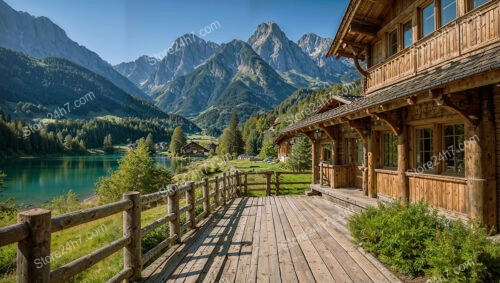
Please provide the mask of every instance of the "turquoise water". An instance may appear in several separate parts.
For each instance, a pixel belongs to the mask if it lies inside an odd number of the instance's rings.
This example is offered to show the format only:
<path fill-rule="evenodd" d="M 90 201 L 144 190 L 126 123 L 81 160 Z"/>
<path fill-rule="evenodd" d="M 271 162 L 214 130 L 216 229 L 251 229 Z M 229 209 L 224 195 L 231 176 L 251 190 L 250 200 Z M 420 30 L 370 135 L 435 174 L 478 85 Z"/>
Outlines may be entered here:
<path fill-rule="evenodd" d="M 4 185 L 8 188 L 4 192 L 0 194 L 0 200 L 4 200 L 10 197 L 15 198 L 15 202 L 22 206 L 35 206 L 46 203 L 58 196 L 67 194 L 70 189 L 74 191 L 80 200 L 94 195 L 95 183 L 100 177 L 109 175 L 109 170 L 115 170 L 118 166 L 118 161 L 123 155 L 99 155 L 97 156 L 71 156 L 55 157 L 21 158 L 0 160 L 0 170 L 7 174 Z M 156 162 L 165 166 L 165 167 L 175 171 L 180 164 L 176 161 L 171 160 L 165 156 L 155 156 Z"/>

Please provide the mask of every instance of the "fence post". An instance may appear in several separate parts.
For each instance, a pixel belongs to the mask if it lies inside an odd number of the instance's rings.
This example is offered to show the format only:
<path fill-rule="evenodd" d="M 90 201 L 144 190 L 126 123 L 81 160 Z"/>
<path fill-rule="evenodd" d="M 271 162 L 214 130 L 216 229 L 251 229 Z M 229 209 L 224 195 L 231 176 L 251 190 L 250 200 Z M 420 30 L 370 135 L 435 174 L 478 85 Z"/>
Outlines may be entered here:
<path fill-rule="evenodd" d="M 131 268 L 133 272 L 130 281 L 133 281 L 141 277 L 142 266 L 141 243 L 141 205 L 140 192 L 134 191 L 123 194 L 123 199 L 132 201 L 132 207 L 123 212 L 123 237 L 130 237 L 131 241 L 123 250 L 124 254 L 124 269 Z"/>
<path fill-rule="evenodd" d="M 205 216 L 206 217 L 211 214 L 210 195 L 209 180 L 208 178 L 204 178 L 203 181 L 203 196 L 204 200 L 203 204 L 203 208 Z"/>
<path fill-rule="evenodd" d="M 278 172 L 277 171 L 275 175 L 276 181 L 276 196 L 279 196 L 280 190 L 280 173 Z"/>
<path fill-rule="evenodd" d="M 266 172 L 266 196 L 270 196 L 271 194 L 271 180 L 272 172 Z"/>
<path fill-rule="evenodd" d="M 226 205 L 227 200 L 226 196 L 227 192 L 227 186 L 226 173 L 223 173 L 222 175 L 223 185 L 222 192 L 223 200 L 223 204 Z"/>
<path fill-rule="evenodd" d="M 240 196 L 241 196 L 241 183 L 240 174 L 238 170 L 237 169 L 235 173 L 236 175 L 236 181 L 237 195 Z"/>
<path fill-rule="evenodd" d="M 35 282 L 48 283 L 50 279 L 50 262 L 41 266 L 37 266 L 35 263 L 36 260 L 41 261 L 50 256 L 51 234 L 51 211 L 43 209 L 34 209 L 18 213 L 18 223 L 23 223 L 27 225 L 29 230 L 29 234 L 27 238 L 18 242 L 17 257 L 17 282 L 24 283 Z"/>
<path fill-rule="evenodd" d="M 219 180 L 218 176 L 215 176 L 215 193 L 214 198 L 216 206 L 216 207 L 220 206 L 219 191 Z"/>
<path fill-rule="evenodd" d="M 188 206 L 188 210 L 186 212 L 186 219 L 189 223 L 189 227 L 193 229 L 194 228 L 196 227 L 195 214 L 195 191 L 194 182 L 190 181 L 185 184 L 189 186 L 189 189 L 185 192 L 186 198 L 186 202 Z"/>
<path fill-rule="evenodd" d="M 175 218 L 169 221 L 169 228 L 170 238 L 178 237 L 177 238 L 174 242 L 179 243 L 181 238 L 180 216 L 179 213 L 179 191 L 175 189 L 175 192 L 168 197 L 168 213 L 170 214 L 174 214 Z"/>
<path fill-rule="evenodd" d="M 245 197 L 248 193 L 248 176 L 246 172 L 244 174 L 244 191 Z"/>

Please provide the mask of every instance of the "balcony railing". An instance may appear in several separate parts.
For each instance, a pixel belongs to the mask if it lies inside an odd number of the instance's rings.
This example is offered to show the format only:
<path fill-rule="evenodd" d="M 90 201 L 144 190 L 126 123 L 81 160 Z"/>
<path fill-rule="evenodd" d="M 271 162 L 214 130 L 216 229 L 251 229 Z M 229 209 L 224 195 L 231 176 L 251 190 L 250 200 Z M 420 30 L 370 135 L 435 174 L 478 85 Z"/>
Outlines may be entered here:
<path fill-rule="evenodd" d="M 500 34 L 500 17 L 499 13 L 500 9 L 500 5 L 498 1 L 490 1 L 492 2 L 468 13 L 434 32 L 430 35 L 418 41 L 411 46 L 401 51 L 383 62 L 372 67 L 368 70 L 369 74 L 367 85 L 367 93 L 404 80 L 428 69 L 436 66 L 442 63 L 467 54 L 474 51 L 491 44 L 499 42 Z"/>

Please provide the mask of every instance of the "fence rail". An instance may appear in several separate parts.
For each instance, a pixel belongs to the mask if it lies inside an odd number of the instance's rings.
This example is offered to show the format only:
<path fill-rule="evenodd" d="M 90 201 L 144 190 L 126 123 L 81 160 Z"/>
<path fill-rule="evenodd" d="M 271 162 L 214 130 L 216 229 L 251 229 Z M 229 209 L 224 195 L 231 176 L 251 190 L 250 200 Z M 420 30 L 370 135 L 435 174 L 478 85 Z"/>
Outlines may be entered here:
<path fill-rule="evenodd" d="M 272 187 L 274 187 L 274 195 L 278 196 L 283 185 L 301 185 L 311 184 L 311 182 L 284 182 L 279 179 L 283 175 L 311 175 L 311 172 L 281 172 L 265 171 L 263 172 L 242 172 L 241 174 L 243 179 L 242 184 L 244 191 L 243 191 L 246 196 L 248 192 L 257 191 L 265 191 L 267 196 L 272 195 Z M 258 176 L 260 175 L 265 177 L 265 182 L 248 182 L 248 176 L 252 176 L 254 175 Z M 262 186 L 265 185 L 265 188 L 251 188 L 257 186 Z M 272 179 L 274 175 L 274 180 Z"/>
<path fill-rule="evenodd" d="M 105 205 L 52 217 L 51 211 L 39 208 L 18 213 L 18 224 L 0 228 L 0 247 L 15 243 L 18 243 L 17 260 L 17 282 L 65 282 L 113 254 L 123 250 L 123 269 L 107 282 L 133 281 L 140 278 L 143 265 L 154 259 L 172 244 L 177 244 L 182 242 L 183 233 L 196 228 L 197 224 L 212 214 L 217 208 L 225 205 L 230 201 L 244 192 L 260 190 L 266 191 L 266 195 L 271 195 L 271 188 L 274 186 L 276 196 L 280 194 L 280 186 L 285 185 L 310 184 L 310 182 L 283 182 L 279 180 L 282 175 L 310 175 L 310 172 L 236 172 L 228 174 L 224 173 L 218 176 L 195 183 L 191 182 L 178 186 L 174 189 L 143 195 L 138 192 L 128 192 L 124 194 L 122 200 Z M 51 258 L 51 234 L 123 212 L 123 236 L 109 244 L 50 272 L 50 262 L 41 266 L 35 266 L 36 259 Z M 164 240 L 143 254 L 141 250 L 141 239 L 167 224 L 169 225 L 169 236 Z M 165 202 L 166 199 L 168 210 L 164 216 L 144 226 L 141 225 L 141 214 L 158 202 Z M 265 176 L 265 182 L 248 182 L 248 176 Z M 197 215 L 196 210 L 197 206 L 202 206 L 201 214 Z M 251 187 L 266 185 L 264 189 L 256 189 Z M 181 215 L 185 215 L 185 223 L 181 224 Z"/>
<path fill-rule="evenodd" d="M 123 195 L 123 200 L 93 208 L 52 217 L 51 211 L 43 209 L 34 209 L 19 213 L 18 219 L 20 223 L 0 228 L 0 247 L 18 242 L 17 263 L 17 282 L 66 282 L 71 278 L 123 249 L 124 255 L 124 266 L 122 270 L 107 282 L 133 281 L 141 277 L 142 265 L 152 260 L 171 244 L 182 242 L 182 234 L 189 229 L 194 229 L 199 222 L 211 215 L 216 208 L 224 205 L 241 193 L 241 174 L 237 171 L 230 174 L 223 173 L 220 177 L 206 178 L 201 182 L 189 182 L 169 191 L 163 191 L 141 196 L 139 192 L 128 192 Z M 123 236 L 109 244 L 50 272 L 50 262 L 41 266 L 35 266 L 36 259 L 50 258 L 51 234 L 66 229 L 104 218 L 122 212 L 123 214 Z M 147 210 L 147 206 L 166 198 L 168 202 L 168 211 L 165 216 L 143 227 L 141 225 L 141 213 Z M 170 230 L 169 237 L 145 253 L 141 253 L 141 239 L 168 222 Z M 196 216 L 196 205 L 203 205 L 203 210 L 201 214 Z M 182 225 L 180 219 L 184 212 L 186 216 L 186 223 Z M 200 188 L 202 197 L 197 199 L 196 192 Z M 184 193 L 185 205 L 179 206 Z"/>

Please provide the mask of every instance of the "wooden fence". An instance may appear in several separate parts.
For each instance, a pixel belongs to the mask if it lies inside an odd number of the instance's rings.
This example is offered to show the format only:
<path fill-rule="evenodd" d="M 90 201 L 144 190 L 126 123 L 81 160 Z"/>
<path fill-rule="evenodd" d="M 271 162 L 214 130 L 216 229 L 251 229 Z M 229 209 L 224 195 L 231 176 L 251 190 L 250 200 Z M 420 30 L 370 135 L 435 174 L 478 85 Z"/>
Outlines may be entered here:
<path fill-rule="evenodd" d="M 311 182 L 301 181 L 303 182 L 282 182 L 280 179 L 281 176 L 286 175 L 311 175 L 311 172 L 279 172 L 268 171 L 264 172 L 241 172 L 243 190 L 244 194 L 247 195 L 249 191 L 265 191 L 267 196 L 274 195 L 278 196 L 283 185 L 302 185 L 311 184 Z M 266 179 L 261 182 L 248 182 L 248 176 L 258 176 L 260 175 Z M 266 186 L 264 187 L 253 188 L 256 186 Z M 274 194 L 271 192 L 274 186 Z"/>
<path fill-rule="evenodd" d="M 147 195 L 141 196 L 139 192 L 131 192 L 125 193 L 120 201 L 93 208 L 52 217 L 51 211 L 43 209 L 34 209 L 18 213 L 18 224 L 0 228 L 0 247 L 18 242 L 17 257 L 17 282 L 66 282 L 71 278 L 111 255 L 123 249 L 124 255 L 124 269 L 107 282 L 133 281 L 141 276 L 142 265 L 154 259 L 173 243 L 180 243 L 184 231 L 195 228 L 197 223 L 212 214 L 217 207 L 225 205 L 229 201 L 237 196 L 241 191 L 240 173 L 236 171 L 228 175 L 224 173 L 221 177 L 209 178 L 197 183 L 191 182 L 168 191 L 162 191 Z M 91 253 L 50 272 L 50 263 L 39 266 L 35 265 L 35 260 L 50 258 L 51 254 L 51 234 L 63 230 L 123 212 L 123 237 Z M 151 203 L 160 201 L 168 198 L 168 211 L 165 216 L 144 227 L 141 226 L 141 213 Z M 168 222 L 169 226 L 169 237 L 145 253 L 141 253 L 141 239 Z M 203 213 L 196 215 L 195 207 L 203 205 Z M 202 198 L 196 199 L 196 189 L 201 189 Z M 180 220 L 183 212 L 186 216 L 186 223 L 182 225 Z M 182 194 L 185 194 L 185 205 L 180 207 Z"/>

